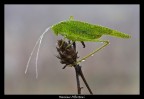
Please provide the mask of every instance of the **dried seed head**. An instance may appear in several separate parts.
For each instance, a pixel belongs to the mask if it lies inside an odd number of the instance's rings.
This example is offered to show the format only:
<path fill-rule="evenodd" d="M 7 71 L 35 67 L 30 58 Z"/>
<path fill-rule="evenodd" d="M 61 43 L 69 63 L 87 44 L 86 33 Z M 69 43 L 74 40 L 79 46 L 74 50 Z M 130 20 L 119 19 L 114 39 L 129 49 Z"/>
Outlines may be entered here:
<path fill-rule="evenodd" d="M 66 64 L 65 65 L 63 68 L 63 69 L 68 65 L 74 65 L 75 64 L 78 57 L 78 55 L 77 57 L 78 51 L 77 53 L 72 45 L 70 46 L 68 45 L 70 44 L 62 40 L 58 40 L 58 46 L 56 48 L 59 54 L 60 55 L 55 56 L 59 59 L 60 59 L 60 63 L 62 64 Z M 68 46 L 70 47 L 67 47 Z"/>

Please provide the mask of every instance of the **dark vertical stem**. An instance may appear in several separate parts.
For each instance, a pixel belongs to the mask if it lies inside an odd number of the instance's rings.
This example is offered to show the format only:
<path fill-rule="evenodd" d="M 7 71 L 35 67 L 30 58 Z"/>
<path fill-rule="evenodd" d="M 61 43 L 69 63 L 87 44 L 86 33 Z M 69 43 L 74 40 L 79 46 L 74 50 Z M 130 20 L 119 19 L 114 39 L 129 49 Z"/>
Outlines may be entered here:
<path fill-rule="evenodd" d="M 91 95 L 92 94 L 93 94 L 84 76 L 80 66 L 78 65 L 80 64 L 78 64 L 74 66 L 76 73 L 77 86 L 78 94 L 81 94 L 81 90 L 79 77 L 80 75 L 85 84 L 87 88 Z M 77 43 L 73 42 L 73 46 L 76 52 L 76 44 Z M 85 48 L 85 46 L 84 42 L 81 42 L 84 48 Z"/>
<path fill-rule="evenodd" d="M 77 70 L 77 66 L 75 66 L 76 77 L 77 85 L 78 94 L 81 94 L 81 89 L 80 84 L 79 75 Z"/>
<path fill-rule="evenodd" d="M 84 76 L 80 66 L 78 65 L 80 64 L 78 64 L 74 66 L 76 73 L 77 86 L 78 94 L 81 94 L 81 90 L 79 77 L 80 75 L 85 84 L 87 88 L 91 95 L 93 94 Z M 77 43 L 73 42 L 73 46 L 76 52 L 76 44 Z M 85 48 L 85 46 L 84 42 L 81 42 L 84 48 Z"/>
<path fill-rule="evenodd" d="M 76 74 L 77 87 L 78 94 L 81 94 L 81 90 L 79 77 L 79 73 L 77 68 L 77 64 L 76 66 L 74 66 Z M 73 42 L 73 47 L 76 52 L 76 44 L 77 43 Z"/>
<path fill-rule="evenodd" d="M 85 78 L 82 71 L 80 65 L 79 67 L 79 74 L 83 80 L 86 86 L 90 93 L 91 94 L 93 94 Z"/>
<path fill-rule="evenodd" d="M 72 42 L 72 44 L 70 40 L 69 39 L 68 43 L 63 40 L 58 40 L 58 47 L 56 47 L 57 51 L 58 51 L 59 55 L 55 56 L 59 59 L 60 59 L 60 63 L 62 64 L 66 64 L 65 65 L 62 69 L 63 69 L 67 68 L 65 67 L 69 65 L 74 67 L 75 69 L 76 74 L 76 78 L 77 88 L 78 94 L 81 94 L 81 90 L 82 88 L 80 86 L 80 82 L 79 78 L 81 75 L 82 80 L 83 80 L 85 85 L 86 85 L 87 88 L 91 95 L 92 94 L 93 94 L 87 82 L 86 81 L 86 80 L 82 72 L 81 68 L 82 67 L 78 65 L 80 64 L 76 64 L 77 62 L 78 55 L 77 57 L 78 52 L 76 50 L 76 44 L 73 40 Z M 83 41 L 81 42 L 83 46 L 84 48 L 85 46 L 85 45 Z"/>

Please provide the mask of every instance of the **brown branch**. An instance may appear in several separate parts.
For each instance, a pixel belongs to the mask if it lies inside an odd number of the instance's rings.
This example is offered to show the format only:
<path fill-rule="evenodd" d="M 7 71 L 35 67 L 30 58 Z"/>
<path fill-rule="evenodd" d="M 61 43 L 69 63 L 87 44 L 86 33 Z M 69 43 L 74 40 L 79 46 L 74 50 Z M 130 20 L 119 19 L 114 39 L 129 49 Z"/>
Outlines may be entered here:
<path fill-rule="evenodd" d="M 86 80 L 83 74 L 80 66 L 78 65 L 80 64 L 75 64 L 77 61 L 78 55 L 77 57 L 78 52 L 76 52 L 76 44 L 74 41 L 72 45 L 69 44 L 72 42 L 68 41 L 69 43 L 66 42 L 62 40 L 58 40 L 58 46 L 56 48 L 59 54 L 60 55 L 56 56 L 59 60 L 60 59 L 61 64 L 65 64 L 66 65 L 62 68 L 64 69 L 69 65 L 73 66 L 75 68 L 76 76 L 77 88 L 78 94 L 81 94 L 81 91 L 82 87 L 80 87 L 80 82 L 79 77 L 80 75 L 85 84 L 87 88 L 91 95 L 92 94 L 93 94 L 87 82 L 86 81 Z M 84 42 L 81 42 L 83 46 L 84 48 L 85 46 Z M 62 42 L 63 44 L 61 47 Z"/>
<path fill-rule="evenodd" d="M 77 70 L 77 66 L 73 67 L 75 68 L 76 75 L 77 87 L 78 94 L 81 94 L 81 89 L 80 84 L 79 75 Z"/>

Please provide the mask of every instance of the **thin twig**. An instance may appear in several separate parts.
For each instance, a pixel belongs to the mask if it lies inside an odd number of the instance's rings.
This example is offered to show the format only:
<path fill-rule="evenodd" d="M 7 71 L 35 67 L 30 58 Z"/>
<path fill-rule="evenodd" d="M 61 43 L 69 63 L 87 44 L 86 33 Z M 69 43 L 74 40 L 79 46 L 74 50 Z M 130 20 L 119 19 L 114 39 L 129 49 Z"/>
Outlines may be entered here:
<path fill-rule="evenodd" d="M 76 74 L 77 89 L 79 95 L 80 93 L 81 95 L 81 90 L 79 77 L 79 73 L 77 68 L 77 64 L 76 66 L 74 66 Z M 76 44 L 77 43 L 73 42 L 73 47 L 76 52 Z M 70 43 L 70 42 L 69 41 L 69 43 Z"/>
<path fill-rule="evenodd" d="M 90 94 L 93 94 L 85 78 L 82 71 L 80 66 L 79 65 L 76 67 L 79 67 L 79 74 L 84 82 L 88 90 L 89 90 Z"/>
<path fill-rule="evenodd" d="M 78 65 L 74 66 L 75 68 L 76 74 L 77 86 L 78 94 L 81 94 L 81 89 L 80 84 L 79 77 L 80 75 L 85 84 L 87 88 L 91 95 L 92 94 L 93 94 L 84 76 L 80 66 Z M 73 46 L 76 52 L 76 44 L 77 43 L 73 42 Z M 85 46 L 84 42 L 81 42 L 84 48 L 85 48 Z"/>
<path fill-rule="evenodd" d="M 77 70 L 77 66 L 75 66 L 76 77 L 77 85 L 78 94 L 81 94 L 81 89 L 80 84 L 79 75 Z"/>
<path fill-rule="evenodd" d="M 76 52 L 76 43 L 74 42 L 71 43 L 69 40 L 68 43 L 62 40 L 58 40 L 58 47 L 56 47 L 57 50 L 59 54 L 60 55 L 56 56 L 59 60 L 60 58 L 60 62 L 63 64 L 65 64 L 65 67 L 64 65 L 63 69 L 67 67 L 68 65 L 72 65 L 75 69 L 76 75 L 77 88 L 78 94 L 81 94 L 81 90 L 82 88 L 80 87 L 80 83 L 79 76 L 81 76 L 82 80 L 83 80 L 85 85 L 86 85 L 87 88 L 91 95 L 92 94 L 93 94 L 87 82 L 86 81 L 86 80 L 82 72 L 81 68 L 82 67 L 78 65 L 80 64 L 75 64 L 77 61 L 78 55 L 77 57 L 78 52 Z M 81 42 L 83 46 L 84 48 L 85 46 L 84 42 Z"/>

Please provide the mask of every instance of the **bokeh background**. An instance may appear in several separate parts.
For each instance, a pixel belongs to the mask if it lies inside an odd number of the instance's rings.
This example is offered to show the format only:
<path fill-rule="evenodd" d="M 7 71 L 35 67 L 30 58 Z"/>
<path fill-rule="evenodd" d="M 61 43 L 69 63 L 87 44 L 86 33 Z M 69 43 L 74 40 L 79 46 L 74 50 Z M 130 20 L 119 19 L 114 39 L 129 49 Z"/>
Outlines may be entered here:
<path fill-rule="evenodd" d="M 93 24 L 97 24 L 109 27 L 126 33 L 133 37 L 130 39 L 126 39 L 116 38 L 108 36 L 104 36 L 100 39 L 106 40 L 110 40 L 110 45 L 98 52 L 92 57 L 88 58 L 86 61 L 81 63 L 82 69 L 88 83 L 94 94 L 139 94 L 139 30 L 139 5 L 75 5 L 10 5 L 6 4 L 5 7 L 5 76 L 5 94 L 77 94 L 76 80 L 75 76 L 75 72 L 74 68 L 70 68 L 62 69 L 63 66 L 55 56 L 57 55 L 56 46 L 57 40 L 63 38 L 60 36 L 55 36 L 51 30 L 44 36 L 41 46 L 39 55 L 38 64 L 38 71 L 39 75 L 37 80 L 35 74 L 35 62 L 36 52 L 33 56 L 27 74 L 24 73 L 27 62 L 33 47 L 35 43 L 44 30 L 48 27 L 60 21 L 65 20 L 69 18 L 69 16 L 73 15 L 75 19 L 88 22 Z M 102 45 L 101 43 L 90 42 L 86 42 L 86 48 L 84 49 L 81 44 L 82 43 L 77 43 L 77 49 L 81 58 L 96 48 Z M 81 86 L 85 88 L 82 89 L 82 94 L 89 94 L 89 93 L 81 79 Z"/>

